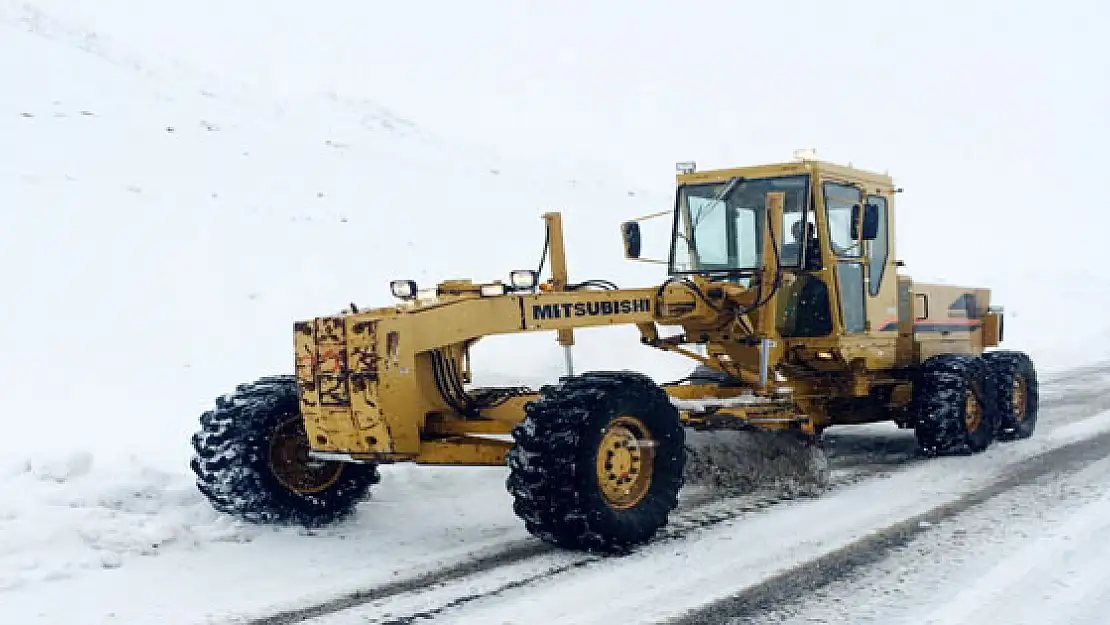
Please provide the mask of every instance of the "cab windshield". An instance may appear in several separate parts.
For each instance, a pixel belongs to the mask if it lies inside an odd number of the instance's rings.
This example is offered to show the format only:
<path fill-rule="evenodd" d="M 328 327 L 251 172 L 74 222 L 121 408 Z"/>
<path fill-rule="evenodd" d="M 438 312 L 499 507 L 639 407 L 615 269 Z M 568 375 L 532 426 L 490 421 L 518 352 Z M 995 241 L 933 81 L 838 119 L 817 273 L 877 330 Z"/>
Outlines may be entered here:
<path fill-rule="evenodd" d="M 767 227 L 766 201 L 768 192 L 785 192 L 784 219 L 785 227 L 804 218 L 809 192 L 809 177 L 805 175 L 794 176 L 758 179 L 735 178 L 726 182 L 681 186 L 678 194 L 670 260 L 670 272 L 674 274 L 708 272 L 749 272 L 763 267 L 764 238 Z"/>

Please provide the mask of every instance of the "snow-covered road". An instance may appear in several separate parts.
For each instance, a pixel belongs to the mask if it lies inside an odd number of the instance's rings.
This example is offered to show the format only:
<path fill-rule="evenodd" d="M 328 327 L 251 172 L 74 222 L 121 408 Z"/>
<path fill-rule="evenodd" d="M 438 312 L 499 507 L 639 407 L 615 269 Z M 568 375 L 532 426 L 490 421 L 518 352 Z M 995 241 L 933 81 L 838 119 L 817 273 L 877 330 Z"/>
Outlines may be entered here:
<path fill-rule="evenodd" d="M 1102 458 L 1074 472 L 1051 473 L 1005 492 L 964 513 L 929 526 L 914 539 L 891 550 L 885 557 L 859 570 L 831 571 L 827 585 L 771 609 L 751 612 L 745 617 L 729 618 L 726 610 L 702 614 L 717 623 L 825 623 L 933 625 L 968 623 L 1020 625 L 1092 625 L 1106 623 L 1110 612 L 1110 545 L 1105 538 L 1110 525 L 1110 460 L 1104 449 Z"/>
<path fill-rule="evenodd" d="M 1110 431 L 1110 367 L 1099 365 L 1044 381 L 1041 425 L 1033 439 L 991 447 L 984 455 L 924 460 L 913 455 L 913 433 L 882 425 L 835 429 L 827 432 L 835 487 L 818 498 L 792 500 L 765 493 L 716 501 L 689 490 L 672 525 L 658 541 L 620 559 L 553 550 L 529 537 L 512 513 L 501 469 L 390 467 L 380 487 L 349 524 L 314 532 L 197 522 L 190 546 L 176 541 L 146 557 L 128 556 L 121 565 L 70 571 L 56 579 L 28 580 L 0 596 L 0 622 L 56 623 L 78 614 L 88 623 L 318 623 L 410 622 L 418 616 L 445 622 L 647 622 L 688 617 L 708 605 L 730 606 L 739 593 L 769 593 L 768 579 L 796 574 L 815 561 L 875 540 L 875 536 L 987 492 L 999 496 L 1029 480 L 1012 477 L 1025 466 L 1047 466 L 1030 474 L 1038 479 L 1056 463 L 1076 456 L 1073 444 L 1088 445 L 1083 457 L 1110 452 L 1101 436 Z M 201 501 L 177 483 L 180 501 L 149 520 L 191 509 L 198 518 Z M 223 527 L 224 538 L 204 541 L 201 532 Z M 116 528 L 119 541 L 127 528 Z"/>
<path fill-rule="evenodd" d="M 214 544 L 135 563 L 120 570 L 42 585 L 11 597 L 26 623 L 37 609 L 42 622 L 52 622 L 64 607 L 53 601 L 63 595 L 82 596 L 88 614 L 112 614 L 111 622 L 144 622 L 156 614 L 162 622 L 349 623 L 378 622 L 405 623 L 419 616 L 449 622 L 528 622 L 556 618 L 561 622 L 600 623 L 618 618 L 625 622 L 649 622 L 666 618 L 696 618 L 705 605 L 725 606 L 706 623 L 726 618 L 738 592 L 748 599 L 768 591 L 768 579 L 797 572 L 815 560 L 875 540 L 875 536 L 989 492 L 995 500 L 1025 478 L 1014 472 L 1033 465 L 1035 477 L 1077 454 L 1071 444 L 1087 445 L 1083 458 L 1110 450 L 1098 436 L 1110 430 L 1110 381 L 1106 367 L 1090 367 L 1045 383 L 1042 426 L 1033 440 L 997 446 L 977 457 L 924 460 L 914 457 L 912 434 L 882 425 L 830 430 L 828 440 L 836 485 L 833 491 L 813 500 L 776 501 L 767 494 L 707 502 L 692 490 L 668 531 L 657 542 L 625 558 L 607 558 L 553 550 L 529 539 L 513 518 L 504 496 L 502 472 L 488 470 L 396 471 L 352 525 L 308 537 L 276 530 L 242 544 Z M 144 587 L 142 596 L 128 596 L 127 587 Z M 1038 454 L 1048 452 L 1047 461 L 1034 462 Z"/>
<path fill-rule="evenodd" d="M 790 596 L 793 585 L 816 588 L 903 542 L 928 526 L 927 522 L 958 516 L 985 501 L 992 502 L 1031 481 L 1075 469 L 1110 454 L 1110 411 L 1063 425 L 1050 420 L 1057 412 L 1047 409 L 1048 425 L 1035 441 L 996 447 L 977 457 L 940 459 L 909 465 L 812 500 L 797 500 L 750 512 L 683 535 L 681 540 L 663 540 L 624 558 L 555 557 L 552 561 L 528 561 L 527 566 L 493 570 L 370 603 L 362 608 L 343 611 L 310 622 L 331 625 L 362 623 L 408 623 L 419 617 L 446 623 L 644 623 L 670 619 L 693 623 L 719 623 L 737 614 L 750 615 L 771 596 Z M 844 602 L 849 623 L 854 617 L 852 588 L 843 589 L 832 602 Z M 749 622 L 763 622 L 758 614 Z M 1020 535 L 1010 531 L 1007 540 Z M 958 618 L 944 622 L 968 622 Z"/>

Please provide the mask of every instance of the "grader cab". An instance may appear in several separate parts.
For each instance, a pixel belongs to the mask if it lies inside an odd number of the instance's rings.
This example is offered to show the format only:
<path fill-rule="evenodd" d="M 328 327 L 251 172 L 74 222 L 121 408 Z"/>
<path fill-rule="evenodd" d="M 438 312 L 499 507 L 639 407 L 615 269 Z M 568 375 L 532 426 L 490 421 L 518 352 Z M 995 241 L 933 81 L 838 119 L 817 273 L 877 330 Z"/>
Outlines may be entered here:
<path fill-rule="evenodd" d="M 992 349 L 1002 340 L 1002 309 L 992 306 L 988 289 L 919 284 L 898 273 L 894 235 L 896 187 L 888 176 L 802 157 L 792 162 L 714 171 L 681 170 L 677 178 L 667 278 L 653 287 L 622 289 L 605 280 L 572 281 L 567 274 L 560 214 L 544 214 L 550 277 L 542 280 L 544 269 L 512 271 L 507 283 L 449 280 L 426 289 L 406 279 L 391 283 L 394 305 L 315 318 L 294 324 L 295 371 L 240 386 L 200 417 L 201 429 L 193 438 L 198 486 L 219 510 L 250 520 L 318 525 L 345 517 L 379 479 L 378 465 L 397 463 L 506 466 L 515 511 L 532 534 L 569 549 L 620 551 L 650 540 L 676 506 L 687 459 L 686 430 L 753 428 L 814 440 L 830 425 L 892 421 L 914 430 L 923 454 L 979 453 L 994 441 L 1030 437 L 1036 424 L 1038 378 L 1028 355 Z M 472 388 L 471 347 L 484 336 L 551 331 L 567 349 L 567 376 L 541 388 Z M 633 371 L 574 373 L 570 350 L 576 328 L 622 324 L 638 327 L 643 347 L 687 355 L 698 367 L 688 379 L 664 385 Z M 659 214 L 620 224 L 626 258 L 642 260 L 642 222 Z M 661 327 L 682 329 L 665 336 Z"/>

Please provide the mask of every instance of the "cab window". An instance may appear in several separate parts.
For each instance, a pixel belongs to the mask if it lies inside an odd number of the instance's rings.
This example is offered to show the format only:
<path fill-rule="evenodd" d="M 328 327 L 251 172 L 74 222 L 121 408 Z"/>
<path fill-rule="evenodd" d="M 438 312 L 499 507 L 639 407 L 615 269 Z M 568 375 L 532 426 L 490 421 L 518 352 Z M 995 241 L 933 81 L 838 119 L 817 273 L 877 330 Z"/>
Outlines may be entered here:
<path fill-rule="evenodd" d="M 824 196 L 828 226 L 830 246 L 834 254 L 842 258 L 861 258 L 861 251 L 857 241 L 853 240 L 851 234 L 851 223 L 852 207 L 861 203 L 862 195 L 859 188 L 843 184 L 827 182 L 824 186 Z"/>

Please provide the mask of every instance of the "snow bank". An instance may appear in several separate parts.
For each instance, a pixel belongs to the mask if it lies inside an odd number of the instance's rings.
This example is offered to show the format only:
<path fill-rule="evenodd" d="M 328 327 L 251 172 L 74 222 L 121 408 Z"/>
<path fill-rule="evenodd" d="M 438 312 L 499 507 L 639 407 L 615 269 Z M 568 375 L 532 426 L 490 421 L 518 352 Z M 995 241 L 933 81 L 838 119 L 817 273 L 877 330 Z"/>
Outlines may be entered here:
<path fill-rule="evenodd" d="M 67 578 L 88 569 L 117 568 L 134 557 L 154 555 L 171 548 L 191 548 L 211 542 L 247 540 L 257 531 L 215 514 L 187 476 L 149 468 L 135 457 L 126 462 L 101 464 L 87 451 L 54 456 L 39 456 L 0 467 L 0 594 L 29 583 Z"/>

